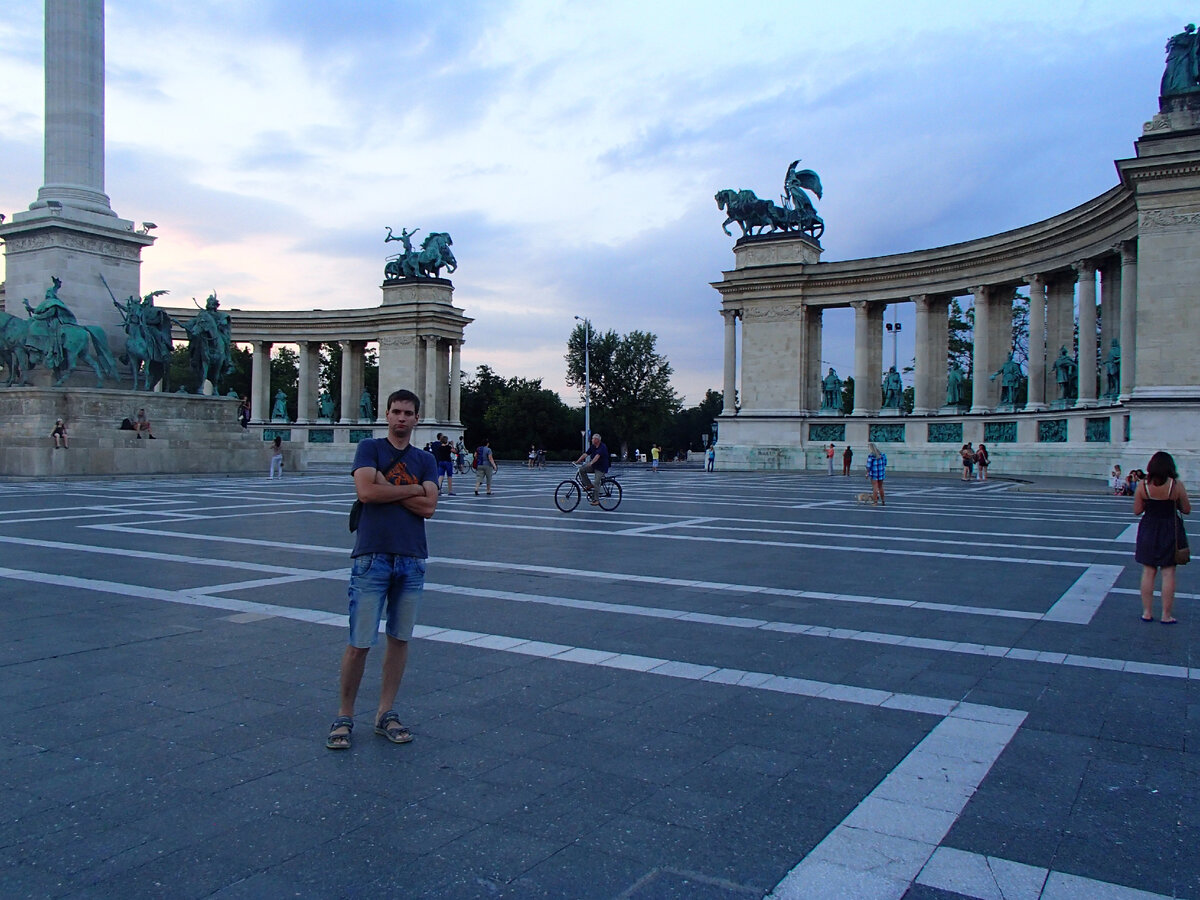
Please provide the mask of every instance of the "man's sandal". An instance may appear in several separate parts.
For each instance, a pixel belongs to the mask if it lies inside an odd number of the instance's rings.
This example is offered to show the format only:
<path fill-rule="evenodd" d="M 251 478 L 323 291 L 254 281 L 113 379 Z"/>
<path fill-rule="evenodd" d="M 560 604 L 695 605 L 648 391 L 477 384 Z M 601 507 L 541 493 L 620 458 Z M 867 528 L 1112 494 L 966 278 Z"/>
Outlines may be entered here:
<path fill-rule="evenodd" d="M 352 718 L 345 716 L 338 716 L 330 727 L 330 733 L 326 742 L 326 748 L 334 750 L 340 750 L 349 749 L 351 745 L 350 734 L 355 726 Z M 347 728 L 346 734 L 334 733 L 341 728 Z"/>
<path fill-rule="evenodd" d="M 400 744 L 413 741 L 413 736 L 407 727 L 401 724 L 398 714 L 394 711 L 388 711 L 382 715 L 375 725 L 375 733 L 387 737 L 391 742 Z"/>

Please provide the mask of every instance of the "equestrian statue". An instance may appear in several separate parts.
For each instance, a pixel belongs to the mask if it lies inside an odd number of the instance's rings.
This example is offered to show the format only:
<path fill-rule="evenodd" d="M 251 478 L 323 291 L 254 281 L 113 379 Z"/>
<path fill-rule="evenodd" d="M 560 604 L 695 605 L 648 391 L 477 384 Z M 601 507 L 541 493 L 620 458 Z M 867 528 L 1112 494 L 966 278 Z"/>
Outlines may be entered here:
<path fill-rule="evenodd" d="M 211 383 L 214 395 L 219 395 L 221 378 L 233 371 L 231 352 L 231 320 L 228 314 L 220 311 L 215 290 L 206 300 L 205 306 L 191 319 L 185 322 L 173 319 L 189 336 L 189 355 L 192 368 L 198 377 L 196 393 L 202 393 L 205 382 Z M 193 303 L 199 306 L 193 297 Z"/>
<path fill-rule="evenodd" d="M 29 317 L 24 320 L 0 310 L 0 358 L 9 370 L 8 385 L 28 385 L 28 372 L 40 363 L 51 369 L 56 377 L 54 386 L 61 386 L 81 361 L 89 364 L 97 376 L 97 387 L 103 387 L 105 378 L 118 378 L 117 371 L 104 330 L 99 326 L 79 324 L 75 316 L 57 294 L 63 283 L 57 276 L 52 276 L 52 285 L 45 293 L 45 299 L 34 309 L 27 299 L 22 300 Z"/>

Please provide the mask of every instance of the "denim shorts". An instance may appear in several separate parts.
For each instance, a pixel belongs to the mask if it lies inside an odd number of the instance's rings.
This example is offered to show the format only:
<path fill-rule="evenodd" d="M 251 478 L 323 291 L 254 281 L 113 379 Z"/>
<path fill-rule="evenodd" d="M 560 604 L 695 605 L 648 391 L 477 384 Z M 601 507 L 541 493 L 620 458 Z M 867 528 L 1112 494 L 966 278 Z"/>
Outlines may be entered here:
<path fill-rule="evenodd" d="M 411 639 L 424 584 L 425 560 L 416 557 L 379 553 L 353 557 L 348 594 L 349 603 L 350 645 L 360 649 L 376 645 L 380 620 L 386 620 L 386 634 L 403 642 Z"/>
<path fill-rule="evenodd" d="M 442 476 L 452 477 L 454 473 L 454 467 L 452 462 L 448 461 L 440 461 L 437 463 L 439 475 Z"/>

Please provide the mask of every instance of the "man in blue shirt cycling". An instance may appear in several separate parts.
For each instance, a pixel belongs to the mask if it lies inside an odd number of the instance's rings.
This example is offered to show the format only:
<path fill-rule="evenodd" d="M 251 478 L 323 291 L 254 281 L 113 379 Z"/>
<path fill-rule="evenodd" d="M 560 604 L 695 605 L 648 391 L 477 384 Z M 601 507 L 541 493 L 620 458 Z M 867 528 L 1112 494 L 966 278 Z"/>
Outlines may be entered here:
<path fill-rule="evenodd" d="M 581 475 L 589 491 L 589 502 L 593 505 L 599 505 L 592 482 L 587 476 L 592 473 L 599 473 L 601 477 L 609 471 L 611 459 L 608 449 L 603 442 L 600 434 L 594 433 L 591 439 L 591 445 L 580 458 L 576 460 L 576 465 L 583 464 Z M 601 479 L 597 478 L 596 486 L 598 487 Z"/>

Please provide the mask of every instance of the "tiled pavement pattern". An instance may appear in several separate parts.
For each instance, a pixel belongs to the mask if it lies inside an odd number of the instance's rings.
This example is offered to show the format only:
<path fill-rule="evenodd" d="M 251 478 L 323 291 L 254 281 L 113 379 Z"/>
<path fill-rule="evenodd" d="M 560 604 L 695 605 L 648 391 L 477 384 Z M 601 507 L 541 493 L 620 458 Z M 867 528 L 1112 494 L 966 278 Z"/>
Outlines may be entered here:
<path fill-rule="evenodd" d="M 6 897 L 875 898 L 1200 898 L 1200 670 L 1192 654 L 1195 588 L 1183 569 L 1178 627 L 1139 623 L 1128 502 L 1114 497 L 1027 492 L 930 476 L 891 476 L 886 508 L 857 505 L 864 481 L 817 475 L 622 471 L 626 499 L 618 511 L 557 512 L 550 495 L 565 471 L 503 467 L 492 498 L 474 497 L 464 478 L 430 524 L 429 588 L 399 709 L 417 740 L 398 748 L 371 734 L 379 660 L 371 654 L 352 750 L 327 752 L 322 741 L 335 710 L 336 667 L 344 637 L 349 475 L 0 485 L 0 791 L 0 879 Z"/>

